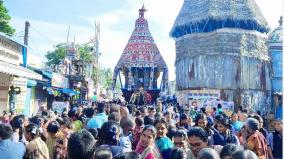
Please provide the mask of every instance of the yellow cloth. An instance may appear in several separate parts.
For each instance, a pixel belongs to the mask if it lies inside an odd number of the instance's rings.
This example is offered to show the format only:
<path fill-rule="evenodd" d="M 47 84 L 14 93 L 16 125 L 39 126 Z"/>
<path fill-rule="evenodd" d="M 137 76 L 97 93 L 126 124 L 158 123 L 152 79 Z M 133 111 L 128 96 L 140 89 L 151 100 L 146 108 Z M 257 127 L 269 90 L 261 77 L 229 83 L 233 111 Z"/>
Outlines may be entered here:
<path fill-rule="evenodd" d="M 73 127 L 72 130 L 76 132 L 82 129 L 83 127 L 83 123 L 79 120 L 74 121 L 72 123 Z"/>
<path fill-rule="evenodd" d="M 46 141 L 46 144 L 48 148 L 50 159 L 53 159 L 55 146 L 56 142 L 58 138 L 56 137 L 48 137 Z"/>

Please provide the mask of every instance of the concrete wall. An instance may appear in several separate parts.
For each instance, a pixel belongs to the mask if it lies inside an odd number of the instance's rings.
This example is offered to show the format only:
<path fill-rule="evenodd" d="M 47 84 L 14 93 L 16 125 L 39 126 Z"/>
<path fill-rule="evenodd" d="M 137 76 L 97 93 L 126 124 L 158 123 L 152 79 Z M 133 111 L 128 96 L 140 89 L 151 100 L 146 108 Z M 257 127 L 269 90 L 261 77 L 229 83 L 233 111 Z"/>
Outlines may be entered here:
<path fill-rule="evenodd" d="M 0 73 L 0 114 L 4 113 L 3 112 L 3 110 L 8 110 L 8 99 L 9 83 L 10 82 L 9 79 L 10 75 L 6 74 Z"/>

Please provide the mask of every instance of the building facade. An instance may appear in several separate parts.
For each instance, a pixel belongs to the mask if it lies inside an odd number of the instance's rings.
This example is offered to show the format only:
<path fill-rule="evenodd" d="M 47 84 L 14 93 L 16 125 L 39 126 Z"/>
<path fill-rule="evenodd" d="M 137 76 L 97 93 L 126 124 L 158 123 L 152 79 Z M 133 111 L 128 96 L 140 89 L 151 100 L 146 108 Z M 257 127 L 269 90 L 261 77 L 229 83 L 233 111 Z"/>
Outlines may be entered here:
<path fill-rule="evenodd" d="M 31 108 L 25 104 L 27 89 L 28 79 L 32 79 L 41 80 L 42 76 L 26 68 L 27 64 L 27 46 L 8 36 L 0 32 L 0 76 L 1 80 L 0 87 L 0 109 L 1 113 L 5 110 L 23 112 L 23 111 Z M 15 89 L 15 90 L 11 87 L 12 85 Z"/>

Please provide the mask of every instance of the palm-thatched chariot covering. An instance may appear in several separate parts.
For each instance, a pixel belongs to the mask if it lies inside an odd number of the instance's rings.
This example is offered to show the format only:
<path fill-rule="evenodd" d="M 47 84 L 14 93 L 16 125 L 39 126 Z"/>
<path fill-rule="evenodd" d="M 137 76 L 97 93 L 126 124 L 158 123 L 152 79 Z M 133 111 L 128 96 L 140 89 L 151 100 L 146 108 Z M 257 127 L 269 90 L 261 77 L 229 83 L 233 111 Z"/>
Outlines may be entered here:
<path fill-rule="evenodd" d="M 270 102 L 271 91 L 270 76 L 270 68 L 266 34 L 270 29 L 260 10 L 254 0 L 184 0 L 183 5 L 170 32 L 170 36 L 174 38 L 176 42 L 176 80 L 178 92 L 177 96 L 181 103 L 187 103 L 189 97 L 193 91 L 209 92 L 208 97 L 212 91 L 215 92 L 218 101 L 229 101 L 234 103 L 234 107 L 241 106 L 258 110 L 269 110 Z"/>
<path fill-rule="evenodd" d="M 117 77 L 119 78 L 124 97 L 128 102 L 132 93 L 140 87 L 143 87 L 152 97 L 151 101 L 158 97 L 159 93 L 167 89 L 168 85 L 168 68 L 163 58 L 160 53 L 158 48 L 149 30 L 148 23 L 144 16 L 144 12 L 147 10 L 143 7 L 139 11 L 139 16 L 135 23 L 135 27 L 133 32 L 119 60 L 114 70 L 113 84 L 113 88 L 116 86 Z M 162 75 L 161 81 L 161 85 L 159 87 L 157 80 Z M 121 76 L 121 72 L 124 76 L 124 84 L 122 83 Z"/>

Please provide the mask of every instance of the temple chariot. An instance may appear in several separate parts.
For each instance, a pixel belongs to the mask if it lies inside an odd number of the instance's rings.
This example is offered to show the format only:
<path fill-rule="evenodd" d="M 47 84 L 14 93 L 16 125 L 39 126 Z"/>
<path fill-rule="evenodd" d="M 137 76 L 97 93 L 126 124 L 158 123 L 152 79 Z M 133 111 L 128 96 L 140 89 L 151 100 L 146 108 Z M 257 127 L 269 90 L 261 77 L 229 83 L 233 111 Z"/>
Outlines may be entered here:
<path fill-rule="evenodd" d="M 168 84 L 168 68 L 163 58 L 160 54 L 159 50 L 149 30 L 148 23 L 144 16 L 145 11 L 147 11 L 144 6 L 139 10 L 139 16 L 135 23 L 135 27 L 133 32 L 118 62 L 114 70 L 113 83 L 113 89 L 114 89 L 118 79 L 124 97 L 126 101 L 135 104 L 140 105 L 138 100 L 143 100 L 147 104 L 153 103 L 159 95 L 161 91 L 167 90 Z"/>

